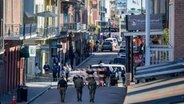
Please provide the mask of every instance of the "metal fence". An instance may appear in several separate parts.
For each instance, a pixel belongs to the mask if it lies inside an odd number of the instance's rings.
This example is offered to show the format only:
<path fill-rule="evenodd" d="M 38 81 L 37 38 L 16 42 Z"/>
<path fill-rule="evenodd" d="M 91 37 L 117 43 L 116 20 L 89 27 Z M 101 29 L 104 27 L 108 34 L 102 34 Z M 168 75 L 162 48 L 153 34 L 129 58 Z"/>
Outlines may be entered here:
<path fill-rule="evenodd" d="M 61 30 L 77 30 L 77 24 L 75 23 L 63 23 L 65 24 L 61 24 Z"/>
<path fill-rule="evenodd" d="M 166 63 L 167 62 L 172 61 L 170 55 L 171 50 L 172 52 L 172 47 L 168 45 L 151 45 L 151 65 L 156 64 Z"/>
<path fill-rule="evenodd" d="M 31 35 L 36 34 L 36 28 L 37 30 L 36 24 L 26 24 L 22 25 L 18 24 L 5 24 L 4 35 L 5 37 L 12 36 L 13 37 L 27 35 Z"/>
<path fill-rule="evenodd" d="M 38 36 L 42 37 L 46 37 L 56 35 L 57 31 L 57 27 L 53 26 L 47 26 L 49 27 L 41 28 L 37 28 L 37 32 Z"/>

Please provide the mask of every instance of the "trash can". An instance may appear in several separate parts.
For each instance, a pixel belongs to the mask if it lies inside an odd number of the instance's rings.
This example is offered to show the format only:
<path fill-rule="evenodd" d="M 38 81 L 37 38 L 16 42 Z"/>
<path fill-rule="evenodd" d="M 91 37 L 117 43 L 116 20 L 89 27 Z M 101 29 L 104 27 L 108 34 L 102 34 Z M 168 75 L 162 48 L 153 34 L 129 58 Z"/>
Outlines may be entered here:
<path fill-rule="evenodd" d="M 20 86 L 18 86 L 17 91 L 17 102 L 22 102 L 22 87 Z"/>
<path fill-rule="evenodd" d="M 22 89 L 22 97 L 21 95 L 22 101 L 27 101 L 28 91 L 28 90 L 27 86 L 23 86 Z"/>

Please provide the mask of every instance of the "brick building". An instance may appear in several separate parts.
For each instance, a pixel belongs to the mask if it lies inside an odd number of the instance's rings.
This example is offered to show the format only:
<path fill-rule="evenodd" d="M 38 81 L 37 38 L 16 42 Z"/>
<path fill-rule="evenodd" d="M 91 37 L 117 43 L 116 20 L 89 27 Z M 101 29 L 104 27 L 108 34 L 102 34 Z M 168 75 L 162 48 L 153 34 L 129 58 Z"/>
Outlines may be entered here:
<path fill-rule="evenodd" d="M 170 0 L 169 12 L 170 14 L 169 18 L 170 18 L 169 24 L 170 32 L 171 45 L 174 47 L 173 54 L 173 58 L 176 59 L 183 57 L 184 57 L 184 44 L 182 44 L 184 40 L 184 24 L 183 26 L 184 22 L 184 1 L 182 0 Z"/>

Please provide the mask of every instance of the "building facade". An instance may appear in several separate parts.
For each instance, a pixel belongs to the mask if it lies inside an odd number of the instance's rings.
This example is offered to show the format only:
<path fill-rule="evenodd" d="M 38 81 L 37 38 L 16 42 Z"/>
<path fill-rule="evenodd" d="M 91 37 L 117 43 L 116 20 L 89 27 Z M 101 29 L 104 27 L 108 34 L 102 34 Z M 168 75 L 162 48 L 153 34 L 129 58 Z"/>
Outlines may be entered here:
<path fill-rule="evenodd" d="M 183 16 L 184 10 L 184 1 L 182 0 L 170 0 L 169 5 L 169 26 L 170 38 L 170 42 L 174 49 L 172 55 L 174 60 L 175 59 L 182 58 L 184 55 L 184 45 L 182 43 L 184 39 L 183 33 L 184 31 L 183 22 L 184 24 L 184 14 Z"/>
<path fill-rule="evenodd" d="M 3 33 L 4 37 L 4 47 L 5 51 L 2 57 L 3 59 L 3 69 L 1 73 L 3 76 L 3 84 L 1 84 L 3 92 L 2 90 L 1 94 L 11 90 L 15 88 L 19 85 L 24 84 L 23 77 L 24 77 L 23 73 L 24 65 L 24 58 L 20 57 L 21 45 L 23 37 L 20 35 L 21 31 L 22 23 L 22 8 L 21 10 L 22 1 L 20 0 L 14 1 L 8 0 L 4 0 L 4 3 L 0 3 L 4 5 L 3 14 L 3 25 L 4 29 Z"/>

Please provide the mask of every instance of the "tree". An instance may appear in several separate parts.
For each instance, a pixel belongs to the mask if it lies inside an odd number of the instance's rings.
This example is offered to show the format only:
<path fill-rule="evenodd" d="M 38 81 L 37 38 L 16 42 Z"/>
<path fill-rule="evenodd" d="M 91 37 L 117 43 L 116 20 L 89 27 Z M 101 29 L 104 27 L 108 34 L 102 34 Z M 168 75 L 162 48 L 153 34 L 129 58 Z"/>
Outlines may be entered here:
<path fill-rule="evenodd" d="M 164 42 L 165 44 L 169 44 L 169 30 L 170 29 L 166 28 L 164 30 L 164 36 L 163 34 Z"/>

